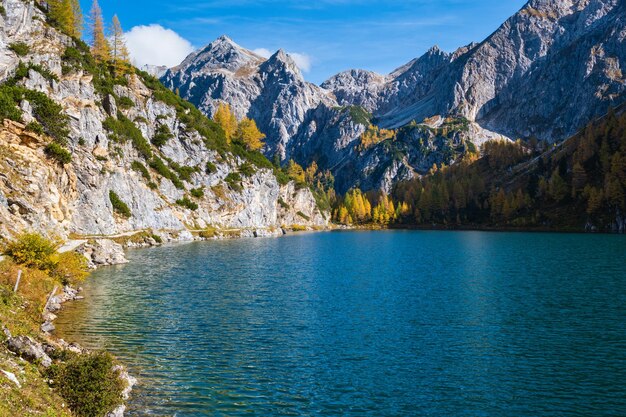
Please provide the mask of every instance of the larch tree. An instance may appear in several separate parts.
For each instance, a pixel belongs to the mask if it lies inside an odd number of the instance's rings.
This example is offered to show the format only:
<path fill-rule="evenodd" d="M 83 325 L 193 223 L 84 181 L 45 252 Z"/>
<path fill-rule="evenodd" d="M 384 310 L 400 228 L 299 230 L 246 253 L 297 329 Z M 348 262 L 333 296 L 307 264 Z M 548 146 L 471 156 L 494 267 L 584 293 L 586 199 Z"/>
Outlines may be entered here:
<path fill-rule="evenodd" d="M 72 35 L 77 38 L 81 38 L 83 30 L 84 25 L 84 21 L 82 11 L 79 0 L 71 0 L 71 5 L 73 16 L 73 31 Z"/>
<path fill-rule="evenodd" d="M 102 11 L 98 3 L 98 0 L 94 0 L 92 6 L 90 14 L 90 30 L 92 37 L 92 53 L 99 61 L 104 62 L 109 61 L 111 57 L 110 52 L 110 47 L 105 36 L 104 23 L 102 15 Z"/>
<path fill-rule="evenodd" d="M 213 119 L 223 130 L 225 134 L 228 144 L 234 138 L 236 134 L 238 129 L 238 125 L 237 120 L 235 115 L 228 104 L 222 103 L 218 107 L 214 116 Z"/>
<path fill-rule="evenodd" d="M 117 15 L 114 15 L 112 22 L 111 51 L 111 58 L 112 58 L 115 76 L 118 76 L 128 71 L 130 67 L 130 62 L 129 53 L 127 48 L 123 30 L 121 24 Z"/>
<path fill-rule="evenodd" d="M 237 136 L 245 145 L 248 149 L 254 151 L 259 150 L 264 146 L 263 139 L 267 136 L 259 131 L 255 121 L 251 119 L 245 118 L 239 123 Z"/>
<path fill-rule="evenodd" d="M 58 24 L 62 31 L 73 36 L 74 35 L 75 21 L 72 4 L 72 0 L 49 0 L 48 5 L 49 15 L 51 19 Z"/>

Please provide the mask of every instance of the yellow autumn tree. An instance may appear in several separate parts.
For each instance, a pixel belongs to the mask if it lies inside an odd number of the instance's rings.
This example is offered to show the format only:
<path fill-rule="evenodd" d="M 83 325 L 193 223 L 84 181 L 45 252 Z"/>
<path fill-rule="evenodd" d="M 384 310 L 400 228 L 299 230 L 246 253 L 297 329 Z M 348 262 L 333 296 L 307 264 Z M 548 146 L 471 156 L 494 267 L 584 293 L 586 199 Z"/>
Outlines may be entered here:
<path fill-rule="evenodd" d="M 263 139 L 267 136 L 259 131 L 255 121 L 251 119 L 245 118 L 238 125 L 237 137 L 248 149 L 254 151 L 259 150 L 264 146 Z"/>
<path fill-rule="evenodd" d="M 114 15 L 112 22 L 111 51 L 111 55 L 115 76 L 118 76 L 128 71 L 130 67 L 130 60 L 129 53 L 127 48 L 123 30 L 121 24 L 117 15 Z"/>
<path fill-rule="evenodd" d="M 73 22 L 74 24 L 72 36 L 77 38 L 81 38 L 83 30 L 84 22 L 83 15 L 79 0 L 71 0 L 71 5 L 73 16 Z"/>
<path fill-rule="evenodd" d="M 385 194 L 383 194 L 380 199 L 379 202 L 374 209 L 372 215 L 372 220 L 376 223 L 383 225 L 387 225 L 396 218 L 396 210 L 393 201 Z"/>
<path fill-rule="evenodd" d="M 288 164 L 287 171 L 288 176 L 293 180 L 299 183 L 304 183 L 305 181 L 305 173 L 302 167 L 294 161 L 290 160 Z"/>
<path fill-rule="evenodd" d="M 109 44 L 105 36 L 104 23 L 102 15 L 102 11 L 99 5 L 98 0 L 94 0 L 92 6 L 90 14 L 90 32 L 92 36 L 92 53 L 99 61 L 104 62 L 109 61 L 111 57 Z"/>
<path fill-rule="evenodd" d="M 318 171 L 318 166 L 317 164 L 314 160 L 306 170 L 305 173 L 305 179 L 308 184 L 313 184 L 317 173 Z"/>
<path fill-rule="evenodd" d="M 369 199 L 364 195 L 360 189 L 354 189 L 349 191 L 344 198 L 344 204 L 354 222 L 363 223 L 367 222 L 371 219 L 372 209 Z"/>
<path fill-rule="evenodd" d="M 237 119 L 235 115 L 228 104 L 223 103 L 218 106 L 213 119 L 223 130 L 225 134 L 228 143 L 230 143 L 237 133 L 238 129 L 238 124 Z"/>
<path fill-rule="evenodd" d="M 365 132 L 361 135 L 360 146 L 359 150 L 363 151 L 385 140 L 394 138 L 396 133 L 392 130 L 381 129 L 377 126 L 370 124 Z"/>
<path fill-rule="evenodd" d="M 74 36 L 75 24 L 74 14 L 72 4 L 72 0 L 49 0 L 48 5 L 49 15 L 51 19 L 58 24 L 62 31 L 71 35 Z"/>

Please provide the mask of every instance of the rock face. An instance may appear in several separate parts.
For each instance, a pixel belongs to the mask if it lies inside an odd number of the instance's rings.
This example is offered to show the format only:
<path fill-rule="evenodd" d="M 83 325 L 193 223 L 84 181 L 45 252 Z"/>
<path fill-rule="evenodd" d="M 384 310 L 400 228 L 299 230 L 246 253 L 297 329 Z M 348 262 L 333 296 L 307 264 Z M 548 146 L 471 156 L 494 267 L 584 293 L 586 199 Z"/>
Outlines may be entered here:
<path fill-rule="evenodd" d="M 39 64 L 54 75 L 54 79 L 31 68 L 18 85 L 44 94 L 62 106 L 69 119 L 68 149 L 72 152 L 72 163 L 63 165 L 48 157 L 43 149 L 52 139 L 27 131 L 25 124 L 35 119 L 32 104 L 24 100 L 21 104 L 23 125 L 6 119 L 0 129 L 0 236 L 9 237 L 22 230 L 32 229 L 65 238 L 70 234 L 99 237 L 136 231 L 172 231 L 192 239 L 188 230 L 209 228 L 274 229 L 287 225 L 295 213 L 285 213 L 278 208 L 278 197 L 285 192 L 270 169 L 255 167 L 253 174 L 243 175 L 239 184 L 225 180 L 248 161 L 229 153 L 219 152 L 205 144 L 205 140 L 173 104 L 166 104 L 142 76 L 128 74 L 123 82 L 112 87 L 112 93 L 100 93 L 91 74 L 81 68 L 67 70 L 61 56 L 74 41 L 45 24 L 45 17 L 30 1 L 4 0 L 6 17 L 0 14 L 0 84 L 13 76 L 20 60 L 25 64 Z M 182 167 L 187 173 L 178 183 L 149 167 L 149 159 L 129 140 L 119 140 L 106 125 L 107 120 L 128 120 L 146 141 L 153 140 L 159 128 L 168 131 L 166 143 L 159 147 L 151 146 L 150 152 L 160 158 L 170 171 Z M 310 200 L 305 215 L 312 220 L 299 222 L 309 226 L 325 226 L 327 216 L 319 212 L 311 195 L 306 195 Z M 129 207 L 131 216 L 123 216 L 114 211 L 110 196 L 112 192 Z M 13 42 L 24 42 L 30 47 L 26 57 L 19 57 L 8 48 Z M 286 74 L 293 70 L 284 54 L 276 57 L 276 61 L 284 60 Z M 113 259 L 91 259 L 97 263 L 118 262 Z M 197 210 L 184 203 L 185 199 L 197 205 Z M 136 167 L 138 163 L 147 168 L 143 171 Z M 207 99 L 204 104 L 209 107 L 213 100 Z M 203 191 L 191 195 L 191 189 Z"/>
<path fill-rule="evenodd" d="M 462 47 L 452 53 L 443 52 L 437 46 L 386 76 L 363 70 L 350 70 L 333 76 L 318 88 L 305 82 L 294 64 L 280 51 L 267 61 L 222 37 L 201 51 L 190 56 L 178 67 L 170 70 L 163 79 L 168 87 L 180 90 L 181 94 L 210 115 L 215 111 L 216 99 L 229 103 L 240 117 L 254 117 L 269 140 L 265 155 L 272 157 L 277 151 L 283 160 L 293 158 L 303 166 L 315 161 L 323 169 L 330 169 L 339 180 L 342 189 L 357 185 L 377 187 L 424 172 L 421 166 L 406 162 L 425 157 L 416 154 L 419 148 L 429 154 L 437 149 L 425 149 L 408 142 L 407 154 L 394 160 L 386 155 L 384 143 L 366 155 L 353 150 L 367 123 L 342 115 L 342 108 L 358 105 L 372 114 L 374 123 L 385 128 L 396 128 L 438 117 L 464 118 L 470 122 L 466 138 L 477 145 L 494 138 L 536 137 L 551 142 L 563 140 L 593 119 L 625 100 L 626 79 L 622 72 L 626 62 L 626 4 L 618 0 L 532 0 L 483 42 Z M 358 174 L 364 170 L 371 173 L 366 179 Z M 437 158 L 445 161 L 445 154 Z"/>
<path fill-rule="evenodd" d="M 356 104 L 365 106 L 379 118 L 381 126 L 396 127 L 437 115 L 451 115 L 462 116 L 490 130 L 512 137 L 536 137 L 553 142 L 567 138 L 592 119 L 606 113 L 609 106 L 615 106 L 623 102 L 626 82 L 621 70 L 626 64 L 626 11 L 624 2 L 616 0 L 532 0 L 482 43 L 466 46 L 449 55 L 436 48 L 382 79 L 373 73 L 364 78 L 359 70 L 340 74 L 324 82 L 323 87 L 333 90 L 341 105 Z"/>

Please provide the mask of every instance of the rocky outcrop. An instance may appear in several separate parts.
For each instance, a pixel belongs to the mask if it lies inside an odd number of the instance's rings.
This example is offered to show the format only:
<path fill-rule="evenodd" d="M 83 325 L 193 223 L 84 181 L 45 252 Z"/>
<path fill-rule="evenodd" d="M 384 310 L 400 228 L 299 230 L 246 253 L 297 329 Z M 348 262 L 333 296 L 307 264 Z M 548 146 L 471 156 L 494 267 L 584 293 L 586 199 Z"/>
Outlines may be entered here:
<path fill-rule="evenodd" d="M 72 154 L 72 162 L 64 165 L 50 158 L 43 150 L 52 139 L 26 130 L 25 124 L 36 119 L 32 104 L 25 100 L 21 104 L 23 124 L 6 120 L 0 130 L 0 236 L 9 237 L 22 230 L 36 230 L 66 239 L 70 234 L 99 237 L 149 230 L 156 235 L 162 232 L 192 238 L 187 230 L 209 228 L 274 229 L 290 222 L 284 217 L 296 213 L 285 213 L 277 207 L 282 188 L 269 168 L 256 168 L 237 183 L 226 181 L 249 161 L 208 146 L 204 137 L 191 127 L 179 108 L 160 97 L 141 75 L 128 75 L 107 93 L 96 87 L 93 75 L 81 67 L 71 68 L 61 58 L 67 47 L 75 46 L 72 40 L 46 25 L 45 17 L 32 3 L 19 0 L 5 0 L 6 17 L 0 16 L 0 77 L 12 77 L 20 61 L 29 64 L 39 64 L 53 75 L 42 74 L 33 66 L 17 85 L 44 94 L 62 106 L 69 120 L 68 147 Z M 156 136 L 158 128 L 167 131 L 168 140 L 161 147 L 150 146 L 150 153 L 157 156 L 169 171 L 184 170 L 179 182 L 150 167 L 149 160 L 132 140 L 121 140 L 106 124 L 117 119 L 126 121 L 136 127 L 147 144 Z M 311 200 L 305 213 L 311 220 L 307 226 L 324 226 L 328 223 Z M 117 256 L 101 258 L 93 248 L 85 250 L 95 265 L 116 262 L 123 258 Z M 129 207 L 130 216 L 121 215 L 112 208 L 111 191 Z M 20 58 L 7 47 L 12 42 L 25 42 L 29 48 L 28 56 Z M 276 60 L 284 60 L 287 72 L 293 71 L 285 56 L 277 56 Z"/>
<path fill-rule="evenodd" d="M 16 336 L 7 340 L 7 345 L 8 349 L 23 358 L 32 362 L 37 362 L 45 367 L 49 367 L 52 363 L 51 359 L 45 351 L 43 345 L 29 336 Z"/>
<path fill-rule="evenodd" d="M 77 252 L 82 254 L 87 258 L 90 268 L 94 269 L 100 266 L 123 264 L 128 262 L 125 256 L 123 246 L 109 239 L 98 239 L 96 240 L 91 240 L 77 248 Z"/>

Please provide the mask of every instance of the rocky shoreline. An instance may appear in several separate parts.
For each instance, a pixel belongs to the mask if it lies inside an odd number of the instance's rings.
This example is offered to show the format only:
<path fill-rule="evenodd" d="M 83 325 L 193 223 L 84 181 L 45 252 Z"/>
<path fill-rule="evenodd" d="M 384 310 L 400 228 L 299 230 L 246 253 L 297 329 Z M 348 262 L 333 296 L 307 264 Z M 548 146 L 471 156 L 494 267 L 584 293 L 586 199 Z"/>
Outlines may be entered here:
<path fill-rule="evenodd" d="M 69 343 L 52 335 L 55 329 L 53 322 L 57 317 L 56 313 L 60 311 L 64 303 L 84 299 L 80 294 L 83 288 L 74 288 L 66 284 L 58 295 L 55 290 L 50 294 L 42 315 L 41 330 L 44 336 L 44 341 L 40 342 L 29 336 L 13 336 L 5 326 L 2 330 L 6 338 L 6 345 L 9 350 L 19 357 L 31 363 L 37 363 L 48 369 L 53 363 L 52 357 L 56 356 L 62 352 L 67 351 L 79 355 L 88 355 L 93 352 L 73 342 Z M 131 376 L 124 365 L 115 365 L 113 370 L 119 372 L 119 376 L 125 387 L 122 393 L 122 397 L 126 402 L 129 398 L 133 388 L 137 383 L 137 379 Z M 123 403 L 104 417 L 123 417 L 127 406 Z M 20 383 L 13 373 L 6 372 L 6 377 L 20 387 Z"/>
<path fill-rule="evenodd" d="M 134 248 L 145 248 L 157 246 L 167 243 L 218 240 L 238 238 L 248 238 L 279 237 L 287 234 L 291 230 L 283 228 L 273 229 L 236 229 L 224 231 L 215 231 L 212 236 L 204 236 L 187 231 L 177 232 L 160 232 L 156 234 L 140 232 L 130 235 L 114 237 L 102 237 L 78 240 L 67 243 L 67 247 L 85 256 L 88 261 L 89 268 L 94 270 L 100 267 L 124 264 L 129 262 L 125 255 L 125 249 Z M 40 328 L 45 340 L 40 342 L 29 336 L 21 336 L 13 337 L 8 329 L 2 328 L 7 340 L 6 344 L 9 350 L 18 356 L 30 362 L 39 363 L 46 368 L 52 365 L 52 356 L 59 351 L 69 351 L 75 354 L 86 355 L 92 353 L 75 342 L 68 342 L 63 339 L 54 336 L 55 327 L 54 323 L 64 304 L 73 301 L 79 301 L 84 299 L 82 287 L 75 288 L 66 284 L 58 293 L 56 288 L 49 296 L 41 317 L 42 323 Z M 120 372 L 120 376 L 126 387 L 123 392 L 123 397 L 125 401 L 129 399 L 134 386 L 138 383 L 137 378 L 131 376 L 124 365 L 116 365 L 114 369 Z M 123 417 L 126 409 L 126 405 L 121 405 L 104 417 Z M 12 381 L 12 373 L 5 376 Z M 76 241 L 78 245 L 71 245 Z"/>

